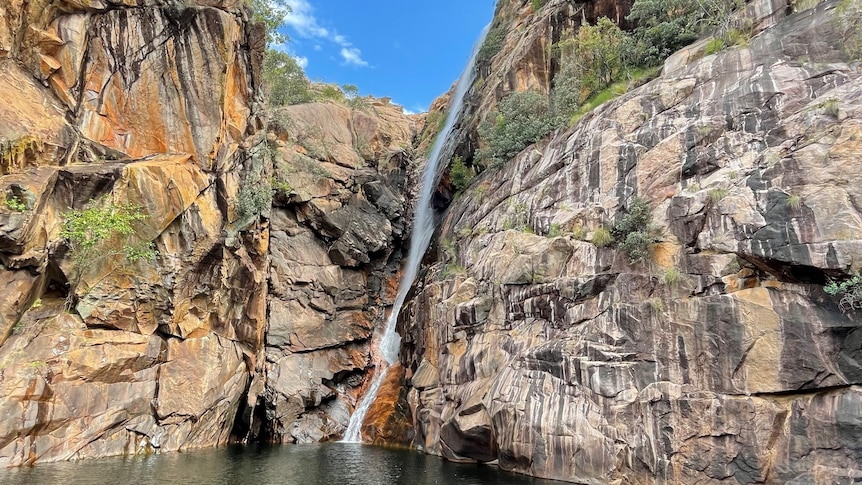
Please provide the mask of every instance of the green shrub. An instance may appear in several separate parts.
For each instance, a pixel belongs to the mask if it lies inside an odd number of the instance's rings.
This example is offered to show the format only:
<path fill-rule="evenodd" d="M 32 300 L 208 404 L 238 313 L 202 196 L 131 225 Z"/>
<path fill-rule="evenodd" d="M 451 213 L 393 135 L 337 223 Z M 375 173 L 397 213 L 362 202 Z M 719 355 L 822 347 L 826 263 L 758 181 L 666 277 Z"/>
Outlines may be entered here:
<path fill-rule="evenodd" d="M 23 200 L 18 197 L 13 195 L 9 197 L 5 200 L 5 205 L 11 210 L 18 212 L 22 212 L 27 210 L 27 203 Z"/>
<path fill-rule="evenodd" d="M 109 196 L 105 196 L 99 201 L 92 200 L 83 210 L 71 210 L 63 214 L 63 222 L 60 234 L 66 241 L 71 251 L 71 258 L 77 265 L 90 264 L 95 260 L 123 253 L 128 261 L 133 262 L 143 259 L 151 261 L 157 256 L 152 241 L 134 245 L 128 244 L 128 239 L 134 232 L 132 223 L 148 218 L 141 207 L 131 204 L 115 204 L 109 200 Z M 123 244 L 121 250 L 108 250 L 102 246 L 104 242 L 118 237 Z"/>
<path fill-rule="evenodd" d="M 450 168 L 450 178 L 453 187 L 456 192 L 460 192 L 467 187 L 474 177 L 475 176 L 472 168 L 466 166 L 463 160 L 460 156 L 455 156 L 452 164 Z"/>
<path fill-rule="evenodd" d="M 549 238 L 553 238 L 558 237 L 562 235 L 562 230 L 560 224 L 556 223 L 552 223 L 549 227 L 547 234 L 548 239 Z"/>
<path fill-rule="evenodd" d="M 717 188 L 709 191 L 708 195 L 710 200 L 714 203 L 717 203 L 725 198 L 729 194 L 729 190 L 725 188 Z"/>
<path fill-rule="evenodd" d="M 618 217 L 611 230 L 611 234 L 617 248 L 627 254 L 631 263 L 640 263 L 645 261 L 650 257 L 650 246 L 658 240 L 654 235 L 655 229 L 652 223 L 651 211 L 648 204 L 641 198 L 635 197 L 631 202 L 623 215 Z"/>
<path fill-rule="evenodd" d="M 265 54 L 262 74 L 267 103 L 271 106 L 282 106 L 310 102 L 312 101 L 311 84 L 302 69 L 293 57 L 284 52 L 270 49 Z"/>
<path fill-rule="evenodd" d="M 788 206 L 793 210 L 798 210 L 802 204 L 802 200 L 801 196 L 794 194 L 788 196 L 786 200 Z"/>
<path fill-rule="evenodd" d="M 608 246 L 613 242 L 613 238 L 609 230 L 603 226 L 601 226 L 595 230 L 592 237 L 592 243 L 600 248 Z"/>
<path fill-rule="evenodd" d="M 705 55 L 711 55 L 717 53 L 725 48 L 725 44 L 722 38 L 716 37 L 718 38 L 712 38 L 707 44 L 705 50 Z"/>
<path fill-rule="evenodd" d="M 658 65 L 673 52 L 697 39 L 703 32 L 722 26 L 726 27 L 731 19 L 730 12 L 744 4 L 744 0 L 636 0 L 627 19 L 637 24 L 634 34 L 637 42 L 635 53 L 637 63 L 641 65 Z"/>
<path fill-rule="evenodd" d="M 843 282 L 832 281 L 824 287 L 824 291 L 831 296 L 840 296 L 839 306 L 843 312 L 849 311 L 862 308 L 862 277 L 858 273 Z"/>
<path fill-rule="evenodd" d="M 479 125 L 479 135 L 487 146 L 478 153 L 478 157 L 491 166 L 498 166 L 508 161 L 524 149 L 528 145 L 537 141 L 555 128 L 556 123 L 549 110 L 548 101 L 542 94 L 532 91 L 515 92 L 501 100 L 496 109 Z"/>
<path fill-rule="evenodd" d="M 477 55 L 476 63 L 480 65 L 489 65 L 492 59 L 502 48 L 504 44 L 506 35 L 506 28 L 502 25 L 497 25 L 489 31 Z"/>
<path fill-rule="evenodd" d="M 547 1 L 548 0 L 531 0 L 531 5 L 533 12 L 538 12 Z"/>
<path fill-rule="evenodd" d="M 826 115 L 837 118 L 839 114 L 839 103 L 838 99 L 832 98 L 825 101 L 821 104 L 821 108 Z"/>
<path fill-rule="evenodd" d="M 592 93 L 600 90 L 612 83 L 623 71 L 627 65 L 633 43 L 629 36 L 624 32 L 612 21 L 606 17 L 600 17 L 595 25 L 584 25 L 580 27 L 575 35 L 558 43 L 556 47 L 561 52 L 561 63 L 574 66 L 574 73 L 579 79 L 583 98 L 587 97 Z"/>
<path fill-rule="evenodd" d="M 265 211 L 272 205 L 273 190 L 268 180 L 266 181 L 251 182 L 250 178 L 247 178 L 238 191 L 235 209 L 238 220 L 242 221 L 251 218 L 255 218 Z"/>
<path fill-rule="evenodd" d="M 680 281 L 681 275 L 678 269 L 674 267 L 667 267 L 664 271 L 661 277 L 661 281 L 666 285 L 671 286 L 675 285 Z"/>

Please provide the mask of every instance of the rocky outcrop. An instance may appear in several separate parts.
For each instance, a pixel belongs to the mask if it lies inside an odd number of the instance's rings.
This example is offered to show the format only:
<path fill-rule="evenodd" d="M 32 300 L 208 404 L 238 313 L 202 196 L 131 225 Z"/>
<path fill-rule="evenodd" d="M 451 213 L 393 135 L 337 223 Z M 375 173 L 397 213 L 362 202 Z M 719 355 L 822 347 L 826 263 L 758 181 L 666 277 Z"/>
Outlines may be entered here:
<path fill-rule="evenodd" d="M 0 363 L 0 466 L 66 459 L 211 446 L 228 442 L 243 394 L 261 369 L 266 310 L 268 227 L 249 218 L 238 220 L 237 200 L 243 184 L 254 183 L 250 175 L 263 173 L 257 131 L 263 125 L 254 110 L 263 31 L 247 22 L 247 13 L 240 1 L 11 1 L 0 7 L 0 201 Z M 82 208 L 95 199 L 139 207 L 146 217 L 134 223 L 128 243 L 151 242 L 158 252 L 154 262 L 128 263 L 121 253 L 122 240 L 107 240 L 90 261 L 74 262 L 60 233 L 65 211 Z"/>
<path fill-rule="evenodd" d="M 850 483 L 862 477 L 862 370 L 859 314 L 843 312 L 821 285 L 859 270 L 862 223 L 854 174 L 859 173 L 862 72 L 842 47 L 848 42 L 832 1 L 790 16 L 783 2 L 762 1 L 751 4 L 763 30 L 746 45 L 706 56 L 701 42 L 667 60 L 662 76 L 598 108 L 573 126 L 528 149 L 498 171 L 484 174 L 454 200 L 444 219 L 437 250 L 398 321 L 403 340 L 401 359 L 411 388 L 407 397 L 415 423 L 415 447 L 455 460 L 496 461 L 506 470 L 581 483 Z M 592 243 L 597 230 L 621 218 L 636 196 L 648 202 L 658 238 L 646 263 L 632 263 L 622 251 Z"/>
<path fill-rule="evenodd" d="M 333 103 L 315 103 L 284 108 L 275 115 L 278 127 L 277 154 L 274 175 L 276 194 L 271 216 L 269 292 L 269 318 L 266 337 L 266 382 L 257 403 L 256 423 L 252 423 L 253 439 L 275 442 L 313 442 L 341 437 L 370 372 L 374 368 L 371 346 L 374 330 L 383 326 L 387 309 L 394 303 L 401 252 L 409 235 L 408 179 L 415 178 L 412 146 L 416 131 L 414 121 L 404 115 L 402 109 L 385 101 L 367 101 L 356 109 Z"/>

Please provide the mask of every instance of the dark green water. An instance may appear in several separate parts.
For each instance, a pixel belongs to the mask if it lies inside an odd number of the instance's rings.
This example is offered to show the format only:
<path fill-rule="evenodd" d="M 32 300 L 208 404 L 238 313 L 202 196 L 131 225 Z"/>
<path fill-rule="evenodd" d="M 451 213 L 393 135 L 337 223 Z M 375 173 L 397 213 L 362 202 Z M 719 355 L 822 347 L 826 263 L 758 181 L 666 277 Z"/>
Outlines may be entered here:
<path fill-rule="evenodd" d="M 414 451 L 388 449 L 352 444 L 324 444 L 269 447 L 232 447 L 220 449 L 125 458 L 113 458 L 42 464 L 29 468 L 0 470 L 0 485 L 30 484 L 47 485 L 164 485 L 168 484 L 189 485 L 229 484 L 272 485 L 374 485 L 397 484 L 401 485 L 514 484 L 552 485 L 561 483 L 511 474 L 492 466 L 465 465 L 452 463 Z"/>

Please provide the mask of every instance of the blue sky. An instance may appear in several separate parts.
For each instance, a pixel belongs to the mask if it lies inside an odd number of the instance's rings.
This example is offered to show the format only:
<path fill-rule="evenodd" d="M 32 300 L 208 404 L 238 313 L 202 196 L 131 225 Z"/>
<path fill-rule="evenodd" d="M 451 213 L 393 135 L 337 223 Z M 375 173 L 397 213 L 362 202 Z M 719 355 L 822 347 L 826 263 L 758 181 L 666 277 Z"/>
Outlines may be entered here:
<path fill-rule="evenodd" d="M 294 11 L 286 17 L 287 25 L 281 30 L 291 38 L 285 49 L 300 60 L 311 80 L 357 85 L 362 95 L 388 96 L 411 112 L 425 111 L 434 98 L 444 93 L 458 77 L 467 63 L 472 47 L 485 25 L 489 23 L 493 15 L 495 0 L 388 0 L 366 1 L 331 0 L 285 0 Z"/>

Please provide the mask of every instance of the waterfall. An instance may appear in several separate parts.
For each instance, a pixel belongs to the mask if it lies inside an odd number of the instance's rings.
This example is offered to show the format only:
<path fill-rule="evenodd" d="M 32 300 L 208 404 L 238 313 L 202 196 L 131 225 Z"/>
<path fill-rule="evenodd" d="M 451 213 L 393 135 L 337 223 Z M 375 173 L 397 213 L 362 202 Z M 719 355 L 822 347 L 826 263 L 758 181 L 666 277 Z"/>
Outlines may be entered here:
<path fill-rule="evenodd" d="M 464 99 L 474 80 L 476 57 L 488 31 L 486 26 L 474 47 L 469 62 L 457 82 L 455 92 L 452 97 L 445 124 L 437 136 L 429 156 L 423 175 L 419 200 L 415 207 L 415 214 L 408 255 L 395 302 L 386 323 L 384 333 L 379 344 L 379 350 L 382 357 L 371 385 L 352 414 L 342 442 L 353 443 L 361 443 L 361 427 L 367 412 L 374 400 L 389 368 L 398 358 L 401 338 L 395 330 L 399 313 L 417 274 L 424 254 L 429 244 L 434 231 L 434 215 L 430 200 L 438 182 L 440 163 L 451 155 L 450 146 L 454 141 L 453 133 L 455 124 L 463 108 Z"/>

